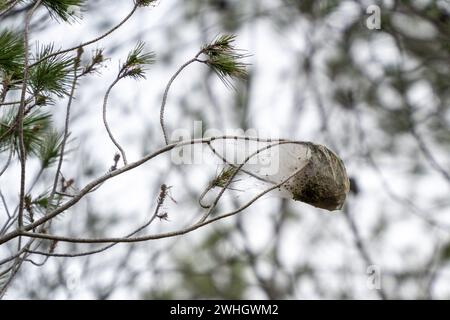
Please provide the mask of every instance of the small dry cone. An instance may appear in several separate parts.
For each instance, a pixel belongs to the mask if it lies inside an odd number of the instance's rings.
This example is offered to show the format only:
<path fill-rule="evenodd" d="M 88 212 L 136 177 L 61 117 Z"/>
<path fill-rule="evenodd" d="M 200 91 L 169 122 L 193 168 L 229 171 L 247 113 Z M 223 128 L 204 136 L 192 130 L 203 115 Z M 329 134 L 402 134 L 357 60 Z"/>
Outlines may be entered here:
<path fill-rule="evenodd" d="M 287 182 L 283 186 L 292 196 L 294 200 L 305 202 L 313 206 L 331 211 L 341 209 L 344 203 L 350 187 L 349 181 L 344 164 L 339 157 L 325 146 L 311 143 L 306 143 L 309 152 L 308 163 L 304 165 L 303 169 Z M 299 157 L 299 162 L 304 162 L 303 158 Z"/>

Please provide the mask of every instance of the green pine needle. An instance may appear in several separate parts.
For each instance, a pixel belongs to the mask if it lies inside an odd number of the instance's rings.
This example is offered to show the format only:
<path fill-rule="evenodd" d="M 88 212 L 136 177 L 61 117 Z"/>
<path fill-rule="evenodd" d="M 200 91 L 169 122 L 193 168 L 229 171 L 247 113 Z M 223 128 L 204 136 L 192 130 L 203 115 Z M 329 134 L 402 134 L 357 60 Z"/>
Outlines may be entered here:
<path fill-rule="evenodd" d="M 218 54 L 208 59 L 207 63 L 216 73 L 221 80 L 228 86 L 232 85 L 230 79 L 244 79 L 247 77 L 247 73 L 246 68 L 247 64 L 237 61 L 244 56 L 233 56 L 225 54 Z"/>
<path fill-rule="evenodd" d="M 69 23 L 75 21 L 76 21 L 80 18 L 78 14 L 81 10 L 83 5 L 85 4 L 85 0 L 43 0 L 42 3 L 47 9 L 51 17 L 56 20 L 62 20 Z"/>
<path fill-rule="evenodd" d="M 98 68 L 100 67 L 104 60 L 103 49 L 97 49 L 94 53 L 89 64 L 83 67 L 81 75 L 84 75 L 98 72 Z"/>
<path fill-rule="evenodd" d="M 136 2 L 137 6 L 142 7 L 146 7 L 151 5 L 155 2 L 157 1 L 155 0 L 136 0 Z"/>
<path fill-rule="evenodd" d="M 54 164 L 58 160 L 63 140 L 63 135 L 55 130 L 52 129 L 44 133 L 43 138 L 38 150 L 38 158 L 40 159 L 42 168 L 47 168 Z"/>
<path fill-rule="evenodd" d="M 155 61 L 155 52 L 144 52 L 144 42 L 139 42 L 133 50 L 129 53 L 127 58 L 124 64 L 123 64 L 119 73 L 119 78 L 131 77 L 135 79 L 145 78 L 145 73 L 146 67 L 154 63 Z"/>
<path fill-rule="evenodd" d="M 204 62 L 213 69 L 226 86 L 232 86 L 231 79 L 245 79 L 247 75 L 247 69 L 246 71 L 247 64 L 241 61 L 241 60 L 249 56 L 240 50 L 236 49 L 233 44 L 235 40 L 235 35 L 222 35 L 211 43 L 203 47 L 202 53 L 208 56 L 208 59 Z"/>
<path fill-rule="evenodd" d="M 51 114 L 36 110 L 25 115 L 23 122 L 23 132 L 25 149 L 26 155 L 39 155 L 42 145 L 47 137 L 47 133 L 51 126 Z M 0 152 L 12 148 L 15 153 L 19 154 L 19 138 L 17 130 L 9 130 L 16 122 L 17 113 L 11 108 L 9 112 L 4 113 L 0 120 Z"/>
<path fill-rule="evenodd" d="M 23 41 L 22 37 L 18 34 L 8 30 L 3 30 L 0 34 L 0 70 L 6 73 L 20 73 L 23 67 L 24 61 L 24 48 Z"/>
<path fill-rule="evenodd" d="M 54 197 L 52 202 L 50 202 L 50 191 L 46 191 L 38 196 L 38 197 L 31 200 L 31 206 L 32 210 L 42 215 L 46 213 L 49 210 L 53 210 L 57 208 L 58 202 L 58 197 Z"/>
<path fill-rule="evenodd" d="M 233 52 L 235 49 L 233 44 L 237 36 L 233 35 L 221 35 L 216 38 L 213 42 L 203 47 L 204 53 L 211 56 L 212 55 L 228 52 Z"/>
<path fill-rule="evenodd" d="M 39 155 L 39 151 L 43 143 L 45 143 L 45 139 L 48 131 L 51 125 L 51 117 L 50 113 L 46 113 L 39 111 L 34 111 L 24 117 L 23 125 L 24 131 L 23 130 L 25 149 L 27 154 Z M 19 141 L 17 131 L 13 134 L 15 134 L 17 143 L 16 145 L 17 151 L 19 150 L 18 141 Z"/>
<path fill-rule="evenodd" d="M 229 167 L 225 167 L 217 177 L 213 180 L 212 185 L 212 186 L 216 187 L 220 187 L 224 188 L 227 184 L 230 178 L 236 173 L 237 169 L 236 167 L 228 166 Z"/>
<path fill-rule="evenodd" d="M 35 95 L 40 94 L 45 96 L 49 96 L 53 94 L 59 97 L 69 94 L 68 93 L 73 80 L 73 58 L 63 55 L 57 55 L 44 60 L 35 66 L 30 71 L 30 85 L 32 89 L 32 94 Z M 54 52 L 53 49 L 53 44 L 41 47 L 35 59 L 37 61 L 46 56 Z"/>

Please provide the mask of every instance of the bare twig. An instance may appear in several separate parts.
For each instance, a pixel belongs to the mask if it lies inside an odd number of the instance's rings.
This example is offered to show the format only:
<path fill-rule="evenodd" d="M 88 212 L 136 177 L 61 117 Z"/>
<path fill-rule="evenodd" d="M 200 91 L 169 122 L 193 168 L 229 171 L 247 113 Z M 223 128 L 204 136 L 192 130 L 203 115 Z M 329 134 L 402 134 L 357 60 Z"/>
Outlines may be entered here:
<path fill-rule="evenodd" d="M 203 49 L 197 53 L 195 57 L 184 63 L 174 74 L 170 79 L 166 86 L 163 96 L 161 105 L 160 110 L 160 123 L 164 137 L 164 139 L 167 146 L 169 143 L 169 141 L 167 133 L 164 122 L 164 117 L 165 107 L 167 100 L 168 94 L 171 86 L 173 82 L 182 71 L 185 68 L 192 63 L 198 61 L 198 57 L 202 54 L 203 50 Z"/>
<path fill-rule="evenodd" d="M 106 92 L 104 97 L 102 113 L 103 117 L 103 122 L 106 130 L 110 139 L 117 148 L 118 148 L 120 152 L 125 166 L 127 165 L 127 160 L 126 155 L 124 150 L 114 137 L 111 131 L 107 122 L 106 116 L 107 104 L 110 93 L 113 88 L 121 79 L 121 77 L 117 77 L 114 81 L 108 88 Z"/>
<path fill-rule="evenodd" d="M 12 158 L 12 153 L 13 155 L 14 148 L 11 146 L 10 148 L 8 157 L 6 162 L 5 163 L 5 164 L 1 170 L 0 171 L 0 178 L 3 174 L 7 169 L 8 168 Z"/>
<path fill-rule="evenodd" d="M 56 192 L 61 170 L 62 165 L 64 157 L 65 148 L 69 134 L 69 130 L 70 116 L 71 107 L 75 92 L 76 86 L 78 79 L 77 71 L 82 54 L 82 50 L 81 46 L 78 50 L 77 55 L 74 61 L 74 75 L 70 92 L 66 108 L 66 112 L 63 138 L 61 144 L 59 158 L 55 175 L 53 185 L 51 192 L 49 196 L 49 203 L 52 203 L 54 196 Z"/>
<path fill-rule="evenodd" d="M 3 194 L 1 190 L 0 191 L 0 197 L 2 201 L 2 203 L 5 209 L 6 215 L 7 213 L 8 218 L 11 218 L 11 214 L 10 213 L 6 202 Z"/>
<path fill-rule="evenodd" d="M 19 104 L 22 102 L 18 100 L 19 101 L 6 102 L 0 103 L 0 106 L 4 106 L 11 105 Z M 33 100 L 31 99 L 26 99 L 27 102 L 31 102 Z"/>
<path fill-rule="evenodd" d="M 9 277 L 8 278 L 5 283 L 4 283 L 0 289 L 0 299 L 2 299 L 15 277 L 26 257 L 26 255 L 25 251 L 34 243 L 36 239 L 32 239 L 22 248 L 21 248 L 19 252 L 11 259 L 9 261 L 15 260 L 12 266 L 8 268 L 3 272 L 2 271 L 2 275 L 5 274 L 10 273 Z M 25 253 L 25 257 L 19 257 L 24 253 Z"/>
<path fill-rule="evenodd" d="M 186 234 L 212 223 L 237 214 L 243 211 L 264 195 L 278 188 L 301 171 L 304 168 L 300 168 L 278 184 L 265 190 L 257 195 L 239 208 L 230 212 L 218 216 L 202 222 L 200 222 L 177 231 L 170 232 L 153 235 L 144 236 L 132 238 L 121 237 L 113 238 L 76 238 L 40 233 L 29 232 L 25 231 L 21 232 L 21 235 L 33 238 L 44 239 L 64 242 L 79 243 L 120 243 L 125 242 L 129 243 L 146 241 L 159 239 L 173 237 Z"/>
<path fill-rule="evenodd" d="M 23 226 L 23 215 L 24 205 L 25 189 L 26 167 L 26 157 L 24 141 L 23 124 L 23 120 L 25 108 L 25 98 L 27 86 L 29 69 L 29 43 L 28 39 L 29 35 L 29 26 L 33 14 L 40 4 L 42 0 L 38 0 L 32 8 L 28 12 L 25 20 L 24 41 L 24 65 L 23 82 L 21 94 L 21 101 L 18 113 L 19 148 L 20 156 L 21 173 L 20 176 L 20 192 L 18 220 L 18 227 L 20 230 Z"/>
<path fill-rule="evenodd" d="M 31 254 L 43 255 L 47 257 L 77 257 L 86 256 L 103 252 L 118 244 L 116 243 L 112 243 L 108 245 L 98 249 L 77 253 L 58 253 L 38 251 L 30 250 L 26 251 Z M 125 236 L 125 238 L 129 238 L 133 236 L 143 230 L 147 228 L 157 218 L 161 208 L 163 201 L 162 202 L 158 196 L 157 204 L 153 213 L 149 220 L 143 225 L 138 228 Z"/>
<path fill-rule="evenodd" d="M 30 67 L 32 67 L 40 63 L 45 60 L 55 56 L 67 53 L 71 51 L 76 50 L 80 47 L 84 47 L 99 41 L 104 38 L 108 36 L 118 29 L 134 14 L 138 7 L 138 3 L 135 3 L 132 9 L 124 19 L 120 21 L 121 22 L 103 34 L 89 41 L 83 43 L 79 45 L 66 49 L 55 52 L 44 57 L 30 65 Z"/>
<path fill-rule="evenodd" d="M 346 206 L 343 212 L 347 222 L 353 235 L 355 243 L 355 245 L 360 255 L 364 261 L 367 267 L 373 265 L 373 261 L 372 261 L 360 235 L 359 231 L 352 216 L 351 216 L 347 207 Z M 388 298 L 382 287 L 381 287 L 375 291 L 377 292 L 377 293 L 382 300 L 387 300 Z"/>
<path fill-rule="evenodd" d="M 299 143 L 301 142 L 282 141 L 278 141 L 276 142 L 268 145 L 255 151 L 244 159 L 243 163 L 238 166 L 237 166 L 236 170 L 234 170 L 224 185 L 223 185 L 221 190 L 214 200 L 212 204 L 208 207 L 208 211 L 203 215 L 199 221 L 199 223 L 201 223 L 205 221 L 215 208 L 217 205 L 221 197 L 229 186 L 235 177 L 238 173 L 249 160 L 263 151 L 267 150 L 275 146 L 277 146 L 281 144 L 290 143 Z"/>
<path fill-rule="evenodd" d="M 214 148 L 211 144 L 212 143 L 206 143 L 209 148 L 213 153 L 215 155 L 225 164 L 229 166 L 234 170 L 236 171 L 238 170 L 247 174 L 252 177 L 265 182 L 269 184 L 276 184 L 276 182 L 265 179 L 243 168 L 237 169 L 239 168 L 235 164 L 231 163 Z M 203 203 L 203 199 L 208 193 L 211 190 L 216 186 L 216 181 L 213 180 L 205 189 L 200 196 L 198 200 L 200 206 L 205 209 L 210 209 L 211 205 Z"/>
<path fill-rule="evenodd" d="M 34 222 L 23 227 L 23 231 L 28 231 L 39 226 L 52 219 L 77 203 L 87 194 L 93 189 L 104 182 L 112 178 L 137 167 L 152 159 L 173 149 L 185 146 L 185 145 L 210 143 L 215 140 L 225 139 L 257 141 L 264 142 L 283 142 L 288 143 L 288 140 L 278 139 L 266 139 L 249 137 L 227 136 L 222 136 L 187 140 L 170 144 L 136 161 L 116 170 L 105 173 L 104 175 L 92 181 L 79 191 L 79 193 L 60 206 Z M 19 236 L 21 234 L 20 230 L 16 230 L 7 234 L 0 238 L 0 245 Z M 302 143 L 300 142 L 290 141 L 293 143 Z"/>
<path fill-rule="evenodd" d="M 425 142 L 422 137 L 418 132 L 414 125 L 412 125 L 410 129 L 410 132 L 417 142 L 419 148 L 427 160 L 434 169 L 449 183 L 450 183 L 450 173 L 445 170 L 437 161 L 434 157 L 431 151 Z"/>

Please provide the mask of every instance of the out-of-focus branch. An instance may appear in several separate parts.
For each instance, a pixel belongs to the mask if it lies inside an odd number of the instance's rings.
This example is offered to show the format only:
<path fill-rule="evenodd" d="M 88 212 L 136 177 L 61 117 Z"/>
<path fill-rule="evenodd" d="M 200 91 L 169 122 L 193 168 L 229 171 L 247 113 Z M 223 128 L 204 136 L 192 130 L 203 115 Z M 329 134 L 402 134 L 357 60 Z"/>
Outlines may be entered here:
<path fill-rule="evenodd" d="M 425 142 L 422 137 L 418 132 L 415 126 L 416 125 L 412 125 L 410 129 L 410 132 L 417 142 L 419 148 L 431 166 L 449 183 L 450 183 L 450 173 L 445 170 L 437 161 L 434 157 L 431 151 Z"/>
<path fill-rule="evenodd" d="M 10 10 L 11 10 L 18 4 L 20 0 L 11 0 L 5 4 L 6 8 L 2 11 L 0 13 L 0 18 L 7 14 Z"/>
<path fill-rule="evenodd" d="M 361 124 L 361 116 L 359 110 L 355 109 L 353 113 L 357 121 L 357 126 L 359 133 L 359 137 L 361 144 L 365 147 L 364 156 L 375 171 L 383 186 L 383 189 L 390 198 L 394 201 L 402 205 L 407 206 L 411 211 L 407 211 L 413 214 L 421 219 L 431 226 L 438 228 L 447 232 L 450 232 L 450 225 L 439 222 L 432 218 L 414 203 L 410 199 L 404 198 L 394 192 L 394 191 L 375 160 L 370 150 L 367 146 L 367 142 L 366 133 L 363 128 Z"/>
<path fill-rule="evenodd" d="M 355 247 L 356 247 L 361 257 L 364 261 L 367 267 L 373 265 L 373 262 L 360 235 L 359 231 L 354 220 L 349 211 L 348 207 L 345 207 L 344 212 L 344 216 L 349 226 L 354 238 L 355 243 Z M 382 300 L 387 300 L 388 298 L 383 288 L 381 287 L 376 290 L 377 293 Z"/>

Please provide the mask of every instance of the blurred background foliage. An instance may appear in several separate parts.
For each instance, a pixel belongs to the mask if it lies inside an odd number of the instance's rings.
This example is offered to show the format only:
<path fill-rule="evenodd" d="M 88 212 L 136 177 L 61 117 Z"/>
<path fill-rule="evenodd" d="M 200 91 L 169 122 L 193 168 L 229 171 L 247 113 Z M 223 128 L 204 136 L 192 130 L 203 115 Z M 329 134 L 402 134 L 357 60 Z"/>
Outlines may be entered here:
<path fill-rule="evenodd" d="M 138 156 L 162 144 L 157 119 L 147 119 L 154 113 L 164 87 L 154 87 L 164 81 L 203 44 L 223 33 L 236 34 L 239 46 L 250 53 L 247 80 L 234 82 L 235 90 L 227 90 L 208 68 L 190 68 L 169 97 L 170 110 L 167 117 L 170 128 L 188 127 L 195 120 L 201 120 L 206 128 L 255 128 L 290 139 L 309 140 L 325 144 L 342 156 L 352 180 L 352 190 L 343 211 L 331 214 L 291 201 L 270 197 L 237 216 L 178 238 L 131 245 L 119 245 L 106 253 L 82 258 L 50 258 L 44 266 L 26 265 L 30 272 L 19 275 L 9 292 L 10 297 L 35 298 L 138 298 L 151 299 L 172 298 L 267 299 L 450 298 L 450 73 L 450 2 L 437 0 L 405 1 L 251 0 L 161 0 L 150 9 L 140 12 L 108 42 L 102 43 L 106 55 L 115 59 L 139 40 L 145 41 L 156 53 L 156 65 L 149 71 L 149 81 L 136 92 L 133 82 L 115 95 L 115 125 L 125 144 Z M 59 220 L 58 233 L 101 235 L 119 233 L 125 220 L 134 222 L 152 208 L 161 183 L 169 183 L 177 203 L 167 204 L 169 221 L 159 221 L 156 230 L 172 227 L 196 210 L 198 196 L 214 173 L 168 166 L 160 164 L 132 191 L 124 193 L 117 188 L 95 200 L 89 198 Z M 76 157 L 69 157 L 66 177 L 73 177 L 81 185 L 111 165 L 114 152 L 110 150 L 96 157 L 93 142 L 98 135 L 98 110 L 93 110 L 103 87 L 88 86 L 108 71 L 101 70 L 100 75 L 81 84 L 73 117 L 74 135 L 80 142 Z M 111 27 L 131 7 L 127 1 L 114 2 L 98 0 L 87 2 L 84 11 L 92 35 Z M 47 44 L 55 33 L 55 23 L 42 16 L 32 26 Z M 371 30 L 366 26 L 369 5 L 379 5 L 381 14 L 381 30 Z M 3 19 L 10 25 L 18 29 L 25 10 L 18 6 Z M 371 289 L 369 265 L 379 266 L 381 289 Z M 237 191 L 220 208 L 236 208 L 242 201 L 242 192 Z M 105 207 L 105 202 L 119 195 L 126 197 L 117 208 Z M 60 244 L 61 251 L 79 251 L 81 246 Z M 84 34 L 71 34 L 73 44 L 77 43 Z M 46 113 L 39 118 L 48 127 Z M 52 108 L 56 122 L 63 120 Z M 136 125 L 141 117 L 148 122 Z M 130 186 L 125 179 L 119 185 Z M 2 161 L 9 156 L 1 152 Z"/>

